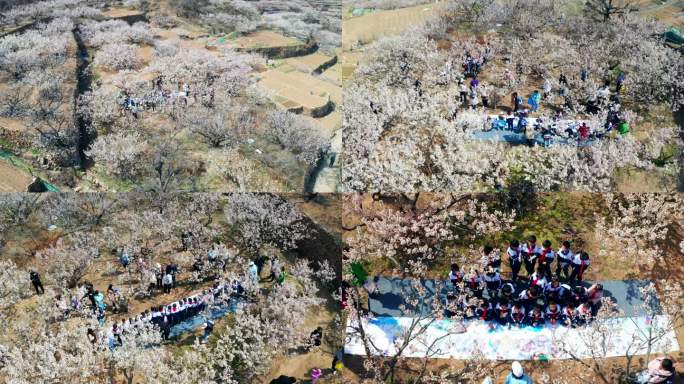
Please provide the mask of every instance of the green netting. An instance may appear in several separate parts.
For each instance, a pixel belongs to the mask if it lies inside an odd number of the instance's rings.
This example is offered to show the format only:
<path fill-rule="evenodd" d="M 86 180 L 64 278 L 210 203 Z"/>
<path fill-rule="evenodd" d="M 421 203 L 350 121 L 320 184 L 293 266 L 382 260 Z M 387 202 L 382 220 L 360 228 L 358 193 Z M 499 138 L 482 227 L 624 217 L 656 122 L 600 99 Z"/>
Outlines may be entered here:
<path fill-rule="evenodd" d="M 60 192 L 60 190 L 55 186 L 48 182 L 44 180 L 42 180 L 42 182 L 45 186 L 49 192 Z"/>
<path fill-rule="evenodd" d="M 207 45 L 212 46 L 214 46 L 220 44 L 224 44 L 228 42 L 228 40 L 233 40 L 238 39 L 239 35 L 236 31 L 234 31 L 230 33 L 225 35 L 214 37 L 207 41 Z"/>

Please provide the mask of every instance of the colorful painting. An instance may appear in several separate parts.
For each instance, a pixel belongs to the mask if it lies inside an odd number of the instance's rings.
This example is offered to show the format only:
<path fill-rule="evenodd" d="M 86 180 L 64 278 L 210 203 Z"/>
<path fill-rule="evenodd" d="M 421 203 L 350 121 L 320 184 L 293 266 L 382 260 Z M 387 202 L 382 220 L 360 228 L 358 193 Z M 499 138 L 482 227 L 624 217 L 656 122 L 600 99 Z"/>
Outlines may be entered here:
<path fill-rule="evenodd" d="M 467 359 L 477 355 L 493 360 L 544 360 L 569 358 L 568 354 L 561 349 L 560 345 L 565 342 L 566 347 L 570 346 L 572 354 L 581 358 L 588 358 L 592 356 L 587 345 L 581 340 L 590 340 L 589 328 L 574 328 L 555 326 L 511 328 L 498 326 L 494 327 L 480 321 L 468 321 L 462 322 L 445 319 L 436 320 L 426 319 L 419 320 L 408 317 L 378 317 L 364 320 L 365 333 L 371 337 L 374 345 L 378 348 L 377 355 L 393 355 L 404 340 L 406 331 L 411 326 L 412 322 L 419 321 L 418 327 L 427 326 L 426 330 L 413 339 L 401 356 L 408 357 L 425 357 L 457 359 Z M 650 326 L 663 328 L 670 322 L 668 316 L 660 315 L 653 318 L 642 316 L 609 319 L 610 328 L 615 330 L 606 354 L 607 357 L 622 356 L 629 346 L 637 354 L 645 354 L 648 347 L 646 341 Z M 679 351 L 679 348 L 674 331 L 669 331 L 650 345 L 651 353 Z M 349 321 L 345 353 L 353 355 L 366 355 L 362 341 L 353 333 L 356 323 Z"/>

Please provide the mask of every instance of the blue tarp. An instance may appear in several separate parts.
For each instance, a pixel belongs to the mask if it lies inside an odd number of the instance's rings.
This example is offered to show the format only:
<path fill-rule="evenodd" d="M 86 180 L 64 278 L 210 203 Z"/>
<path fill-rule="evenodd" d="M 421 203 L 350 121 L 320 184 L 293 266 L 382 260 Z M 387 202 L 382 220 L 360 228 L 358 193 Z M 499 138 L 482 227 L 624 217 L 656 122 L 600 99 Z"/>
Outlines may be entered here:
<path fill-rule="evenodd" d="M 169 338 L 173 339 L 177 339 L 183 334 L 201 328 L 204 324 L 207 318 L 215 320 L 225 316 L 229 313 L 235 313 L 238 306 L 238 300 L 232 300 L 227 304 L 216 306 L 207 313 L 201 313 L 182 322 L 171 327 Z"/>
<path fill-rule="evenodd" d="M 477 131 L 472 134 L 472 137 L 478 140 L 500 141 L 515 145 L 527 144 L 527 141 L 525 135 L 521 133 L 517 133 L 509 130 L 490 130 L 488 131 Z M 553 136 L 552 140 L 552 144 L 569 145 L 583 147 L 594 143 L 596 140 L 590 138 L 579 143 L 575 140 L 557 136 Z M 544 146 L 544 140 L 542 134 L 537 133 L 535 136 L 535 141 L 537 145 Z"/>

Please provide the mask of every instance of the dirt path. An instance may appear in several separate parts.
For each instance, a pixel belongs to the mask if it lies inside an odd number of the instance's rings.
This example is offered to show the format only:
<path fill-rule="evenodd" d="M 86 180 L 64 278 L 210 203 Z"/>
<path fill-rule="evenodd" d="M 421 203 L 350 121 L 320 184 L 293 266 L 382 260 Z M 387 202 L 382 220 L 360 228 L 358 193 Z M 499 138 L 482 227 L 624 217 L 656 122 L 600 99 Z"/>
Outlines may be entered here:
<path fill-rule="evenodd" d="M 334 134 L 331 141 L 331 149 L 330 151 L 324 160 L 325 164 L 318 174 L 313 188 L 313 192 L 325 193 L 332 192 L 337 192 L 339 188 L 340 167 L 337 163 L 337 158 L 341 152 L 342 148 L 342 130 L 338 129 Z"/>

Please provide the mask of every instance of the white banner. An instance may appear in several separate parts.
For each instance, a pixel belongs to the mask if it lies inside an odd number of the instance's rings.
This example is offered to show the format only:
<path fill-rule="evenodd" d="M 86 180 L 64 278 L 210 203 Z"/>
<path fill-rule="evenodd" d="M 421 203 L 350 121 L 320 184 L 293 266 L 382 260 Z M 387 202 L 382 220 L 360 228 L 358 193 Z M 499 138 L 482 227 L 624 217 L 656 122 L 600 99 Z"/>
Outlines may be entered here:
<path fill-rule="evenodd" d="M 426 330 L 412 340 L 401 356 L 422 358 L 428 356 L 432 358 L 468 359 L 483 354 L 486 359 L 497 360 L 568 359 L 568 351 L 580 358 L 590 358 L 594 356 L 616 357 L 623 356 L 629 350 L 632 355 L 647 354 L 649 338 L 653 339 L 650 346 L 650 353 L 678 351 L 679 347 L 674 331 L 669 327 L 669 316 L 659 315 L 653 318 L 645 317 L 625 317 L 606 320 L 606 326 L 610 333 L 605 349 L 598 352 L 598 335 L 590 326 L 574 328 L 548 325 L 538 328 L 529 327 L 511 328 L 498 326 L 492 329 L 489 324 L 481 321 L 469 321 L 463 322 L 444 319 L 423 319 L 415 329 L 420 329 L 420 325 L 427 325 Z M 378 317 L 363 320 L 365 332 L 377 349 L 371 348 L 372 353 L 376 355 L 394 355 L 406 336 L 406 331 L 416 319 L 405 317 Z M 348 324 L 345 354 L 362 355 L 366 354 L 363 342 L 355 333 L 355 322 L 350 320 Z"/>

